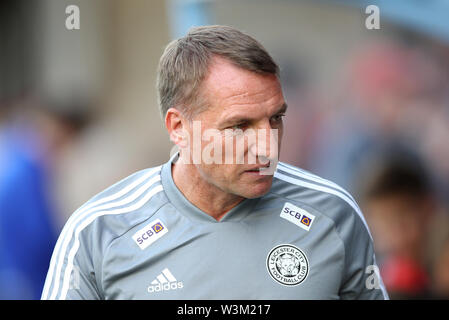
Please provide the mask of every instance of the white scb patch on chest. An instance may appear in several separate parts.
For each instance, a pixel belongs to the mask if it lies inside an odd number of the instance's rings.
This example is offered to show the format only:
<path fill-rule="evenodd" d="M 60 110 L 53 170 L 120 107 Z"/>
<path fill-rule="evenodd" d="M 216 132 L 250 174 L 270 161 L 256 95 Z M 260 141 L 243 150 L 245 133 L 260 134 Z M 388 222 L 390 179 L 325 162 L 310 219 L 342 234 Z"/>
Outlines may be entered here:
<path fill-rule="evenodd" d="M 158 219 L 156 219 L 135 233 L 132 238 L 136 243 L 142 250 L 146 248 L 167 233 L 168 231 L 167 227 Z"/>
<path fill-rule="evenodd" d="M 281 217 L 295 224 L 305 230 L 309 231 L 315 218 L 315 216 L 311 214 L 307 211 L 294 205 L 290 203 L 286 202 L 281 212 L 280 217 Z"/>

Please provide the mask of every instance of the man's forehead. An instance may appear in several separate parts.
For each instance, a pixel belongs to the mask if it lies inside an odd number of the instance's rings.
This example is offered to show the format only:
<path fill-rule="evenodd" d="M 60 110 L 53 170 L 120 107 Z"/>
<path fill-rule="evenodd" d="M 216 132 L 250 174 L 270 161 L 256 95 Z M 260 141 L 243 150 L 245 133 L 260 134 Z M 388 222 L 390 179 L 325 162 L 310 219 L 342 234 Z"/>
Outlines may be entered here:
<path fill-rule="evenodd" d="M 268 78 L 277 79 L 276 75 L 264 75 L 248 70 L 242 68 L 238 66 L 229 60 L 225 58 L 218 56 L 213 56 L 210 63 L 205 81 L 211 84 L 232 84 L 236 82 L 243 87 L 248 80 L 259 81 L 263 78 Z"/>
<path fill-rule="evenodd" d="M 283 97 L 281 87 L 279 81 L 275 75 L 263 75 L 237 67 L 230 62 L 223 58 L 215 58 L 211 64 L 209 72 L 204 82 L 204 88 L 211 107 L 219 107 L 223 111 L 228 107 L 248 104 L 248 108 L 253 104 L 259 104 L 267 102 L 267 100 L 273 100 L 272 103 L 280 106 L 283 102 Z"/>

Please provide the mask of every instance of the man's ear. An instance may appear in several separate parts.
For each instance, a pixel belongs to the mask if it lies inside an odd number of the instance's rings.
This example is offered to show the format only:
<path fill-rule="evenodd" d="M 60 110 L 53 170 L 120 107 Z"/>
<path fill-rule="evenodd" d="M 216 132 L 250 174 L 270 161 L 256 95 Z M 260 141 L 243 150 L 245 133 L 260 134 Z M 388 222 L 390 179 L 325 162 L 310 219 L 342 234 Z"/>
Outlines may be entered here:
<path fill-rule="evenodd" d="M 181 111 L 175 108 L 169 108 L 166 113 L 165 120 L 165 125 L 170 136 L 170 140 L 180 148 L 185 148 L 188 144 L 188 132 L 186 126 L 188 122 L 182 114 Z"/>

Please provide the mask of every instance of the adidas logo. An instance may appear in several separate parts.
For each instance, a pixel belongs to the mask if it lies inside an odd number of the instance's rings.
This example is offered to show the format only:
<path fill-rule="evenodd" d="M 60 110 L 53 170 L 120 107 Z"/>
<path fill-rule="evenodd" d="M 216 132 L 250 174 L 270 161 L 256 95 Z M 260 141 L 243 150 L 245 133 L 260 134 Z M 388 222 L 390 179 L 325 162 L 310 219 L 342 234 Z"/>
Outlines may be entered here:
<path fill-rule="evenodd" d="M 151 284 L 147 289 L 148 293 L 180 289 L 184 287 L 182 282 L 178 282 L 177 280 L 169 270 L 170 269 L 166 268 L 162 271 L 162 273 L 157 276 L 156 279 L 151 282 Z"/>

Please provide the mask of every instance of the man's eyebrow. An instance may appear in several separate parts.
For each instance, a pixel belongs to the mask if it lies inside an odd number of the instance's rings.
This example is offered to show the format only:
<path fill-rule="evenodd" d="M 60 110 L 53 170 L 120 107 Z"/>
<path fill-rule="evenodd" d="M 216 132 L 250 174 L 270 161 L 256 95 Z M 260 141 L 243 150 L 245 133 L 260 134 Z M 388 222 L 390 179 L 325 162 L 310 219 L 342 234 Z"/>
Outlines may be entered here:
<path fill-rule="evenodd" d="M 243 123 L 252 121 L 254 119 L 245 116 L 235 115 L 236 116 L 231 116 L 231 117 L 223 121 L 221 125 L 224 126 L 240 123 Z M 275 115 L 285 113 L 288 107 L 289 106 L 285 103 L 272 115 Z"/>
<path fill-rule="evenodd" d="M 279 109 L 277 110 L 273 113 L 273 117 L 275 115 L 284 114 L 287 110 L 288 106 L 285 102 L 282 106 L 281 104 L 281 107 L 277 108 Z"/>
<path fill-rule="evenodd" d="M 253 119 L 247 117 L 236 115 L 222 121 L 221 125 L 224 126 L 226 126 L 241 123 L 249 122 Z"/>
<path fill-rule="evenodd" d="M 280 111 L 275 112 L 277 113 L 275 114 L 284 113 L 287 111 L 288 105 L 285 103 L 284 103 L 279 110 Z"/>

